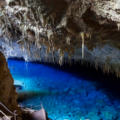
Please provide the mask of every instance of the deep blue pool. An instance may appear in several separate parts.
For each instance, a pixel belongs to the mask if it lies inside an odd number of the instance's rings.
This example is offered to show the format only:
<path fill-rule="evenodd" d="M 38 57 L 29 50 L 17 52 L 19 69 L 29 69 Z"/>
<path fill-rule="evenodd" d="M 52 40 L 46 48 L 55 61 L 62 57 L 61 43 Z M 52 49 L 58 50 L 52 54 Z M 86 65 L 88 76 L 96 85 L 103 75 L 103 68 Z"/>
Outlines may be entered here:
<path fill-rule="evenodd" d="M 9 59 L 8 61 L 8 65 L 11 73 L 14 79 L 14 84 L 22 87 L 18 90 L 19 100 L 20 104 L 21 104 L 27 107 L 32 107 L 32 108 L 41 104 L 42 101 L 43 106 L 47 112 L 48 113 L 48 117 L 52 119 L 53 120 L 83 120 L 87 119 L 92 120 L 120 120 L 120 100 L 115 98 L 113 94 L 107 89 L 105 87 L 101 87 L 100 84 L 102 84 L 94 80 L 90 80 L 86 77 L 87 78 L 80 77 L 80 75 L 73 74 L 70 72 L 66 70 L 59 69 L 54 67 L 45 65 L 46 64 L 34 63 L 28 63 L 21 60 L 17 60 Z M 35 109 L 39 109 L 39 106 L 38 108 Z M 86 75 L 87 76 L 87 72 Z"/>

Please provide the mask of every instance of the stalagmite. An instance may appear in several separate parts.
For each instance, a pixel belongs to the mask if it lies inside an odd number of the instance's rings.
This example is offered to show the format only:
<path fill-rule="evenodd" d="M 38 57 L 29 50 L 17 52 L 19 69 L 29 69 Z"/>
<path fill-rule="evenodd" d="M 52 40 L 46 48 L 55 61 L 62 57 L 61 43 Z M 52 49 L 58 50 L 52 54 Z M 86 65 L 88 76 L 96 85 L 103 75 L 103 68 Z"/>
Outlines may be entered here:
<path fill-rule="evenodd" d="M 84 32 L 80 33 L 82 40 L 82 59 L 84 59 Z"/>

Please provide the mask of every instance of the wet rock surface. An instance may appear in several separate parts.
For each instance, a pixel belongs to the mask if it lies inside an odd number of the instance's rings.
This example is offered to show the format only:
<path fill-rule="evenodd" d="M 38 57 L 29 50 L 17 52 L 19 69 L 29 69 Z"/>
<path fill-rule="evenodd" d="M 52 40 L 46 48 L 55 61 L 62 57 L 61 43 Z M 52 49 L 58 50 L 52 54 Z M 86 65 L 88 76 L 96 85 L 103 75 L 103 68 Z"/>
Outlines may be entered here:
<path fill-rule="evenodd" d="M 15 109 L 16 110 L 18 111 L 16 112 L 20 114 L 20 108 L 18 108 L 18 104 L 16 100 L 17 100 L 17 96 L 18 97 L 16 92 L 15 91 L 15 87 L 13 86 L 13 82 L 14 82 L 11 73 L 10 75 L 10 70 L 8 68 L 6 60 L 3 54 L 0 52 L 0 102 L 5 105 L 8 109 L 14 113 Z M 11 114 L 0 105 L 0 110 L 2 110 L 5 114 L 10 115 L 11 115 Z M 1 113 L 0 115 L 1 117 Z"/>

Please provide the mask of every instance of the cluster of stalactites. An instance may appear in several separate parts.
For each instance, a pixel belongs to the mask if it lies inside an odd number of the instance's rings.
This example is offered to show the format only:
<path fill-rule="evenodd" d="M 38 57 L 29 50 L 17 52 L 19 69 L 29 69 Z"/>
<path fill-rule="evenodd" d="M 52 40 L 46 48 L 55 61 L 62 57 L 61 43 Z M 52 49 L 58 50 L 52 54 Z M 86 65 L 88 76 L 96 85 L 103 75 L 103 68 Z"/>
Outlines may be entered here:
<path fill-rule="evenodd" d="M 26 9 L 24 15 L 23 15 L 24 20 L 23 22 L 21 16 L 22 15 L 18 14 L 20 18 L 20 22 L 18 19 L 18 24 L 22 32 L 22 37 L 20 41 L 26 41 L 27 38 L 29 40 L 27 33 L 28 28 L 29 29 L 33 31 L 34 31 L 35 35 L 35 47 L 41 50 L 40 35 L 40 29 L 38 28 L 42 27 L 37 23 L 42 23 L 42 26 L 43 28 L 48 27 L 49 20 L 51 19 L 53 23 L 52 23 L 54 26 L 54 20 L 56 16 L 56 11 L 52 13 L 49 14 L 51 15 L 47 15 L 47 17 L 42 13 L 41 13 L 39 9 L 41 8 L 37 7 L 39 8 L 35 10 L 36 9 L 30 8 Z M 52 30 L 47 30 L 46 33 L 46 37 L 48 38 L 49 46 L 47 50 L 46 48 L 46 57 L 48 56 L 47 54 L 51 52 L 49 51 L 52 51 L 53 60 L 54 62 L 54 51 L 55 51 L 53 42 L 53 38 L 55 34 Z M 81 32 L 80 35 L 82 39 L 82 59 L 84 59 L 84 41 L 85 37 L 84 37 L 86 33 L 87 38 L 88 38 L 92 35 L 88 33 Z M 25 24 L 29 21 L 27 15 L 29 11 L 30 15 L 30 18 L 34 20 L 36 24 L 35 26 L 31 26 L 29 23 L 29 25 Z M 62 65 L 63 57 L 64 59 L 64 54 L 63 50 L 59 50 L 61 51 L 59 54 L 59 64 Z M 71 43 L 71 39 L 68 35 L 66 38 L 66 44 L 69 45 L 71 44 L 70 41 Z M 23 52 L 25 48 L 23 47 L 25 46 L 22 42 L 22 50 Z M 69 53 L 69 59 L 71 59 L 71 53 Z M 23 1 L 21 0 L 21 5 L 23 5 Z M 18 13 L 20 12 L 20 8 L 18 12 Z M 65 21 L 67 21 L 66 19 L 64 22 L 66 23 Z M 70 31 L 70 29 L 67 30 Z M 29 54 L 30 56 L 30 51 Z M 36 19 L 37 18 L 39 19 Z"/>
<path fill-rule="evenodd" d="M 0 35 L 4 37 L 2 38 L 4 38 L 6 42 L 10 44 L 11 43 L 12 45 L 12 38 L 13 38 L 9 29 L 13 30 L 12 29 L 11 20 L 10 19 L 8 15 L 7 15 L 5 10 L 0 12 L 1 13 L 0 16 Z"/>
<path fill-rule="evenodd" d="M 110 64 L 106 59 L 105 63 L 100 63 L 102 62 L 97 59 L 95 59 L 94 63 L 93 61 L 91 62 L 86 61 L 82 60 L 81 61 L 81 66 L 82 65 L 87 66 L 85 67 L 91 66 L 89 67 L 94 67 L 96 70 L 101 69 L 102 72 L 103 70 L 103 73 L 108 75 L 111 74 L 111 73 L 116 75 L 116 77 L 120 77 L 120 68 L 118 64 Z M 80 63 L 79 61 L 80 61 L 81 60 L 79 60 L 76 61 Z"/>
<path fill-rule="evenodd" d="M 24 53 L 30 56 L 28 57 L 31 59 L 40 60 L 41 62 L 41 51 L 42 47 L 41 44 L 38 43 L 36 47 L 35 43 L 32 41 L 28 41 L 30 40 L 22 39 L 24 40 L 19 40 L 18 43 L 19 44 L 21 49 L 21 53 L 23 53 L 24 55 Z"/>

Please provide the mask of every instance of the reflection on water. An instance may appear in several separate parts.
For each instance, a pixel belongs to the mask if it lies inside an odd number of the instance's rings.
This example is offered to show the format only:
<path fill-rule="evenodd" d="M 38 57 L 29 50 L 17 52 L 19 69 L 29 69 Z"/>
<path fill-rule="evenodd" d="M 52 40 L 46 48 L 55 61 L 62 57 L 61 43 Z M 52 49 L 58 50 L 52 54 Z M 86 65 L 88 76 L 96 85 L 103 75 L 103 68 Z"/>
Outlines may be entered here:
<path fill-rule="evenodd" d="M 120 103 L 119 99 L 116 99 L 114 95 L 107 88 L 102 86 L 100 82 L 98 84 L 97 80 L 90 80 L 86 77 L 83 81 L 83 76 L 79 75 L 73 74 L 70 72 L 65 71 L 49 66 L 44 65 L 46 64 L 34 63 L 27 63 L 21 60 L 10 60 L 12 59 L 8 60 L 8 65 L 12 74 L 14 79 L 14 83 L 17 87 L 17 89 L 19 97 L 19 102 L 25 106 L 29 107 L 32 106 L 32 107 L 40 105 L 42 100 L 43 105 L 49 115 L 47 116 L 53 120 L 81 120 L 89 119 L 92 120 L 120 120 Z M 98 78 L 102 80 L 103 78 Z M 86 74 L 87 77 L 87 71 L 85 74 Z M 38 108 L 35 109 L 39 109 L 39 106 Z"/>

